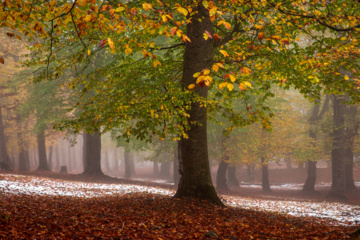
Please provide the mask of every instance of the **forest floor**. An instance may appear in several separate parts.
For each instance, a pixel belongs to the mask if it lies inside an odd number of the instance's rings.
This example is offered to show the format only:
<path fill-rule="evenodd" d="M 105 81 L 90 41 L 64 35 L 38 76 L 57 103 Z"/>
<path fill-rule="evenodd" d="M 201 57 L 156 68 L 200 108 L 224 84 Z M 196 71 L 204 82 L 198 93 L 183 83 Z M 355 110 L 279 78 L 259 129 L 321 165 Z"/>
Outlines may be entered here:
<path fill-rule="evenodd" d="M 126 180 L 108 177 L 92 177 L 81 175 L 72 175 L 44 172 L 16 172 L 0 171 L 0 239 L 208 239 L 360 239 L 360 216 L 360 190 L 355 190 L 347 195 L 348 201 L 337 202 L 325 198 L 329 188 L 327 184 L 317 187 L 319 193 L 311 195 L 303 195 L 296 185 L 283 186 L 279 185 L 269 193 L 262 192 L 258 185 L 245 185 L 239 188 L 232 188 L 232 193 L 219 193 L 226 207 L 218 207 L 202 201 L 171 198 L 175 191 L 172 185 L 156 182 L 146 182 L 138 180 Z"/>

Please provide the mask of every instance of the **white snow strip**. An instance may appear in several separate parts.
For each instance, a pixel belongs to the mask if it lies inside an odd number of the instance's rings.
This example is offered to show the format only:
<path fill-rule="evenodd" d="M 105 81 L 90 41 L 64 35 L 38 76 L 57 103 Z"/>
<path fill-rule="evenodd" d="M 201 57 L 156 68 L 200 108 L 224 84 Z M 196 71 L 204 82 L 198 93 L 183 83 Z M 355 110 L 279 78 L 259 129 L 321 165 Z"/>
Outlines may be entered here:
<path fill-rule="evenodd" d="M 120 195 L 128 193 L 143 192 L 154 194 L 169 195 L 173 195 L 174 191 L 160 188 L 127 184 L 101 184 L 93 183 L 73 182 L 29 176 L 4 174 L 0 174 L 0 192 L 7 194 L 27 194 L 31 195 L 35 194 L 42 195 L 85 197 L 100 197 L 106 195 Z M 289 201 L 276 201 L 253 199 L 230 196 L 224 196 L 227 205 L 260 211 L 268 211 L 305 217 L 316 217 L 336 221 L 337 224 L 348 225 L 356 225 L 360 223 L 360 206 L 349 205 L 338 203 L 330 203 L 326 202 L 320 203 Z M 298 185 L 286 184 L 286 185 L 277 186 L 288 189 L 301 189 Z M 360 182 L 355 185 L 359 186 Z"/>

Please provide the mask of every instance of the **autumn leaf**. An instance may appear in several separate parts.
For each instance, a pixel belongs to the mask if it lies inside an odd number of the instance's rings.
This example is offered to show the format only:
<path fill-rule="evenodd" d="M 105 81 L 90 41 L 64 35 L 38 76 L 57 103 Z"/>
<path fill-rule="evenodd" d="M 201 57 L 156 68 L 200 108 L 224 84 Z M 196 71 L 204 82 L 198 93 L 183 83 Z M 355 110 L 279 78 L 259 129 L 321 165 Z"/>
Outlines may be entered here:
<path fill-rule="evenodd" d="M 86 18 L 85 16 L 84 21 L 88 22 L 91 21 L 92 16 L 90 15 L 86 15 Z"/>
<path fill-rule="evenodd" d="M 265 34 L 264 32 L 260 32 L 258 35 L 258 38 L 260 41 L 264 38 Z"/>
<path fill-rule="evenodd" d="M 178 6 L 177 11 L 185 16 L 189 15 L 188 14 L 188 11 L 184 8 L 183 7 L 179 7 Z"/>
<path fill-rule="evenodd" d="M 252 73 L 252 70 L 246 67 L 243 67 L 242 66 L 241 71 L 243 74 L 247 74 Z"/>
<path fill-rule="evenodd" d="M 349 80 L 349 76 L 347 75 L 345 75 L 344 78 L 347 82 Z"/>
<path fill-rule="evenodd" d="M 4 64 L 4 58 L 2 56 L 0 59 L 0 63 Z"/>
<path fill-rule="evenodd" d="M 230 55 L 224 50 L 219 50 L 220 54 L 221 52 L 224 57 L 228 57 Z"/>
<path fill-rule="evenodd" d="M 231 74 L 229 74 L 229 79 L 230 77 L 231 82 L 235 82 L 236 80 L 236 78 Z"/>
<path fill-rule="evenodd" d="M 98 47 L 101 47 L 105 45 L 107 41 L 106 39 L 102 39 L 104 40 L 100 40 L 98 44 Z"/>
<path fill-rule="evenodd" d="M 228 83 L 226 82 L 222 82 L 224 83 L 219 84 L 219 90 L 220 90 L 227 86 Z"/>
<path fill-rule="evenodd" d="M 113 55 L 115 52 L 115 48 L 113 40 L 110 38 L 108 38 L 107 41 L 112 51 L 111 51 Z"/>
<path fill-rule="evenodd" d="M 194 89 L 196 85 L 194 84 L 190 84 L 188 87 L 188 89 L 192 90 L 193 89 Z"/>
<path fill-rule="evenodd" d="M 151 4 L 147 3 L 143 3 L 142 6 L 144 10 L 148 11 L 153 8 Z"/>
<path fill-rule="evenodd" d="M 153 63 L 153 67 L 161 66 L 161 62 L 157 60 L 156 59 Z"/>
<path fill-rule="evenodd" d="M 121 6 L 115 9 L 117 10 L 114 11 L 118 12 L 121 12 L 125 10 L 125 7 Z"/>
<path fill-rule="evenodd" d="M 213 38 L 210 32 L 206 30 L 205 29 L 205 33 L 210 39 L 214 39 Z"/>
<path fill-rule="evenodd" d="M 246 86 L 244 83 L 240 83 L 239 85 L 239 89 L 242 91 L 245 90 Z"/>
<path fill-rule="evenodd" d="M 232 91 L 234 87 L 233 84 L 229 83 L 227 85 L 228 90 L 231 91 Z"/>

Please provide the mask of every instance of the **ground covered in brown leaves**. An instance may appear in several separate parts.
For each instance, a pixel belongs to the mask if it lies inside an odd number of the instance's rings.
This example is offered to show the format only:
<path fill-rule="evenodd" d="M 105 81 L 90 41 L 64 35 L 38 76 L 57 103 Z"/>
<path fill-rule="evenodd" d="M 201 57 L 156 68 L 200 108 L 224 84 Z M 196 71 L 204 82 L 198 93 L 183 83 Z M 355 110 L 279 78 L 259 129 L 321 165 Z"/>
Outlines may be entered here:
<path fill-rule="evenodd" d="M 156 195 L 145 193 L 129 193 L 122 195 L 114 195 L 90 198 L 71 197 L 65 196 L 33 195 L 4 193 L 0 192 L 0 239 L 358 239 L 357 234 L 350 235 L 357 229 L 356 227 L 336 226 L 315 218 L 299 218 L 277 213 L 261 212 L 230 207 L 225 208 L 212 205 L 202 201 L 177 199 L 167 196 Z M 69 176 L 63 175 L 65 181 L 70 181 Z M 100 182 L 109 182 L 109 179 L 103 178 Z M 92 179 L 84 178 L 87 182 Z M 78 181 L 82 178 L 77 175 Z"/>

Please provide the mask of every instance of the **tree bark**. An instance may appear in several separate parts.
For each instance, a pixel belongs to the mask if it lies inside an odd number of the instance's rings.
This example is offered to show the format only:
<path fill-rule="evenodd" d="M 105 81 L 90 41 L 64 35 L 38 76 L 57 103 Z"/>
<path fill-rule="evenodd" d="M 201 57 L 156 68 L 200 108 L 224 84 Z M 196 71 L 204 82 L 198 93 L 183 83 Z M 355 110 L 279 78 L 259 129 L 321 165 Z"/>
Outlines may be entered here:
<path fill-rule="evenodd" d="M 333 95 L 333 107 L 334 111 L 333 116 L 334 123 L 333 138 L 333 148 L 331 153 L 332 169 L 332 184 L 331 189 L 327 197 L 333 198 L 346 199 L 345 192 L 346 187 L 345 168 L 345 164 L 344 160 L 345 154 L 346 135 L 345 130 L 345 105 L 343 104 L 345 96 L 340 94 L 339 96 Z"/>
<path fill-rule="evenodd" d="M 315 161 L 310 161 L 309 159 L 308 163 L 307 174 L 307 178 L 304 185 L 302 190 L 305 192 L 313 192 L 315 191 L 316 175 L 316 166 L 317 162 Z"/>
<path fill-rule="evenodd" d="M 359 123 L 356 118 L 357 112 L 357 106 L 348 106 L 348 112 L 347 110 L 348 119 L 349 123 L 345 131 L 346 131 L 346 136 L 345 157 L 345 172 L 346 190 L 351 190 L 356 188 L 354 180 L 353 172 L 354 160 L 353 147 L 354 149 L 354 139 L 357 134 L 359 125 Z"/>
<path fill-rule="evenodd" d="M 185 133 L 189 138 L 182 138 L 181 150 L 182 154 L 181 171 L 181 176 L 178 188 L 175 197 L 185 197 L 203 199 L 216 204 L 222 205 L 221 201 L 217 195 L 211 179 L 207 145 L 207 109 L 198 102 L 192 102 L 190 111 L 188 109 L 190 129 L 185 129 Z M 213 35 L 213 24 L 210 19 L 209 12 L 200 2 L 193 10 L 194 15 L 188 15 L 188 21 L 186 35 L 190 38 L 191 42 L 187 42 L 184 55 L 182 84 L 184 89 L 187 89 L 190 84 L 194 84 L 195 80 L 193 76 L 196 72 L 200 72 L 205 69 L 210 69 L 213 63 L 214 46 L 210 40 L 205 40 L 203 36 L 205 30 Z M 200 96 L 206 98 L 208 94 L 208 88 L 205 86 L 202 87 L 196 86 L 194 92 Z"/>
<path fill-rule="evenodd" d="M 174 153 L 173 170 L 173 180 L 176 187 L 177 187 L 180 179 L 179 170 L 178 157 L 179 159 L 178 154 L 179 156 L 178 147 L 178 142 L 176 142 L 174 149 Z"/>
<path fill-rule="evenodd" d="M 236 172 L 236 168 L 235 164 L 228 166 L 228 173 L 227 171 L 228 182 L 234 186 L 235 186 L 239 187 L 240 185 L 238 178 L 237 180 Z"/>
<path fill-rule="evenodd" d="M 222 160 L 219 164 L 217 172 L 216 183 L 216 189 L 219 191 L 230 191 L 230 190 L 227 185 L 226 172 L 227 172 L 228 164 L 226 161 Z"/>
<path fill-rule="evenodd" d="M 160 170 L 160 175 L 161 177 L 166 179 L 170 179 L 170 163 L 166 162 L 162 162 L 164 163 L 161 163 Z"/>
<path fill-rule="evenodd" d="M 23 136 L 23 128 L 21 122 L 21 117 L 18 113 L 16 116 L 16 120 L 19 127 L 20 127 L 20 131 L 17 132 L 17 139 L 19 151 L 19 171 L 25 171 L 29 170 L 29 152 L 28 145 Z"/>
<path fill-rule="evenodd" d="M 50 146 L 49 149 L 49 155 L 48 160 L 49 166 L 49 170 L 52 170 L 53 168 L 53 164 L 54 166 L 53 161 L 53 146 Z"/>
<path fill-rule="evenodd" d="M 125 149 L 124 154 L 125 171 L 124 176 L 125 179 L 130 179 L 132 176 L 132 168 L 131 166 L 132 156 L 131 152 Z"/>
<path fill-rule="evenodd" d="M 254 177 L 255 168 L 254 164 L 247 164 L 247 182 L 252 183 L 254 182 L 255 176 Z"/>
<path fill-rule="evenodd" d="M 322 109 L 320 112 L 320 107 L 321 99 L 319 99 L 315 100 L 314 106 L 312 110 L 312 113 L 309 119 L 310 128 L 309 135 L 314 141 L 314 144 L 316 144 L 317 135 L 314 129 L 313 129 L 316 124 L 321 120 L 323 116 L 327 111 L 329 107 L 329 99 L 330 101 L 329 95 L 326 95 L 326 98 Z M 314 192 L 315 190 L 316 178 L 316 167 L 317 161 L 314 161 L 314 159 L 309 159 L 307 163 L 307 178 L 303 187 L 303 191 L 308 192 Z"/>
<path fill-rule="evenodd" d="M 159 175 L 159 167 L 158 162 L 153 162 L 153 172 L 154 176 L 158 177 Z"/>
<path fill-rule="evenodd" d="M 7 146 L 4 130 L 5 132 L 5 130 L 3 122 L 2 108 L 0 106 L 0 162 L 1 162 L 8 165 L 8 167 L 11 163 L 10 158 L 7 151 L 6 144 Z"/>
<path fill-rule="evenodd" d="M 101 137 L 99 133 L 100 132 L 94 133 L 96 134 L 83 133 L 83 158 L 84 170 L 83 174 L 90 175 L 98 175 L 103 176 L 104 174 L 102 173 L 101 166 Z"/>
<path fill-rule="evenodd" d="M 271 191 L 270 185 L 269 182 L 269 177 L 268 166 L 267 161 L 266 163 L 264 157 L 261 157 L 262 169 L 262 190 L 267 192 Z"/>
<path fill-rule="evenodd" d="M 38 152 L 39 164 L 37 170 L 42 170 L 49 171 L 49 168 L 47 160 L 46 150 L 45 139 L 45 131 L 46 130 L 42 129 L 37 133 L 37 136 Z"/>

